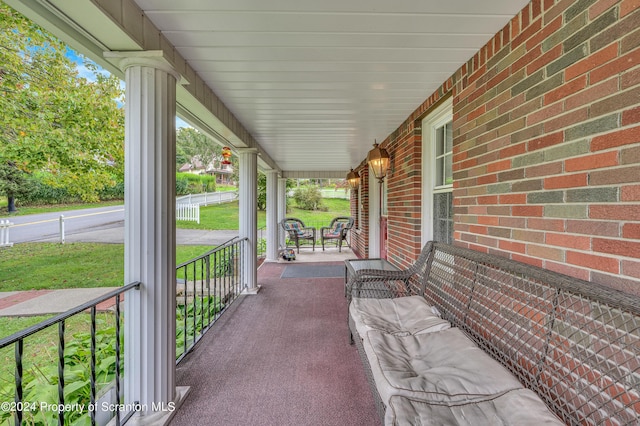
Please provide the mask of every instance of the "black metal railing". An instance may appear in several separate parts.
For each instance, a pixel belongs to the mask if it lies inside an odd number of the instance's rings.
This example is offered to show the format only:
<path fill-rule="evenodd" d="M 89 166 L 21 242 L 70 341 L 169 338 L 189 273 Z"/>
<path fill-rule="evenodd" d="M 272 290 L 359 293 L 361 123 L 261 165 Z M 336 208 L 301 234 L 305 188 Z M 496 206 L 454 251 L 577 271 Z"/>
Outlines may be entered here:
<path fill-rule="evenodd" d="M 112 291 L 100 297 L 62 313 L 0 340 L 0 351 L 14 344 L 15 374 L 15 391 L 12 403 L 6 395 L 0 395 L 2 406 L 0 413 L 0 423 L 9 424 L 12 416 L 16 426 L 22 425 L 23 421 L 27 424 L 51 424 L 57 422 L 58 425 L 70 424 L 74 419 L 66 417 L 76 417 L 89 414 L 92 426 L 96 424 L 98 383 L 96 354 L 99 349 L 97 339 L 97 306 L 114 298 L 114 323 L 115 345 L 106 344 L 114 348 L 115 354 L 109 357 L 110 362 L 107 368 L 106 381 L 115 383 L 115 410 L 111 413 L 116 419 L 117 424 L 123 424 L 134 412 L 129 413 L 123 417 L 117 407 L 121 400 L 120 383 L 122 373 L 120 340 L 123 335 L 120 314 L 121 297 L 127 292 L 140 286 L 140 282 L 134 282 Z M 46 375 L 44 367 L 33 365 L 42 380 L 42 384 L 25 381 L 24 373 L 25 339 L 57 324 L 57 373 L 52 377 Z M 89 311 L 90 319 L 90 361 L 88 381 L 77 380 L 87 366 L 80 366 L 71 370 L 74 361 L 69 358 L 77 356 L 78 352 L 71 355 L 65 351 L 66 347 L 65 335 L 67 331 L 66 324 L 72 317 Z M 44 398 L 29 400 L 24 391 L 26 386 L 33 392 L 34 388 L 43 386 L 39 395 L 46 395 L 47 386 L 56 387 L 57 393 L 53 400 Z M 72 401 L 67 397 L 69 393 L 88 395 L 88 399 Z M 71 379 L 67 383 L 65 373 L 69 373 Z"/>
<path fill-rule="evenodd" d="M 237 237 L 202 255 L 176 267 L 176 275 L 178 288 L 177 293 L 176 322 L 176 362 L 179 363 L 227 308 L 246 288 L 246 281 L 242 275 L 245 263 L 243 253 L 247 238 L 239 239 Z"/>
<path fill-rule="evenodd" d="M 141 284 L 135 282 L 109 292 L 102 296 L 0 340 L 0 361 L 11 358 L 10 346 L 14 344 L 15 376 L 13 386 L 10 380 L 0 380 L 0 425 L 10 424 L 12 416 L 16 426 L 25 424 L 42 425 L 58 424 L 63 425 L 74 423 L 82 416 L 89 416 L 92 425 L 105 423 L 114 416 L 116 424 L 122 425 L 134 414 L 134 410 L 121 411 L 122 403 L 121 381 L 124 373 L 122 360 L 123 324 L 121 305 L 123 295 L 133 289 L 139 289 Z M 176 267 L 177 288 L 176 307 L 176 363 L 180 362 L 213 324 L 247 286 L 243 273 L 245 265 L 243 245 L 249 240 L 236 237 L 216 248 Z M 42 351 L 42 342 L 48 339 L 53 326 L 57 326 L 57 355 L 47 353 L 41 366 L 32 362 L 25 371 L 25 339 L 38 333 L 37 351 Z M 99 305 L 110 300 L 108 311 L 102 312 L 114 326 L 98 330 Z M 87 320 L 79 317 L 88 313 L 91 325 L 86 324 Z M 100 323 L 107 322 L 101 316 Z M 80 321 L 71 321 L 72 316 Z M 82 331 L 88 327 L 89 333 Z M 36 355 L 30 351 L 29 357 Z"/>

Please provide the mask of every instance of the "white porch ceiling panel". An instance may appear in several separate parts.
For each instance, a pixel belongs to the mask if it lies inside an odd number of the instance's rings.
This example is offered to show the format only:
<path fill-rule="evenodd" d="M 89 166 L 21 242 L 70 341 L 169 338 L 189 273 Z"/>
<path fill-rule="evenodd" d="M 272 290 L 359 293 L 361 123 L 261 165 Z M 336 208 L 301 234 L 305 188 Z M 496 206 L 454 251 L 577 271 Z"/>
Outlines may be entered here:
<path fill-rule="evenodd" d="M 116 0 L 122 7 L 122 22 L 138 22 L 139 12 L 126 5 L 135 3 L 186 62 L 213 92 L 285 175 L 302 177 L 317 174 L 342 177 L 364 159 L 374 140 L 383 141 L 431 94 L 527 4 L 528 0 L 322 0 Z M 37 17 L 40 23 L 77 42 L 73 29 L 65 31 L 58 21 L 58 16 L 71 23 L 90 36 L 84 38 L 84 52 L 92 52 L 94 59 L 101 51 L 100 47 L 137 50 L 124 31 L 112 31 L 98 3 L 109 4 L 109 9 L 120 10 L 103 0 L 6 0 Z M 187 112 L 197 121 L 202 108 L 194 107 Z M 39 11 L 39 4 L 45 5 L 46 12 Z M 91 36 L 100 41 L 92 46 Z"/>
<path fill-rule="evenodd" d="M 286 0 L 197 0 L 176 2 L 172 0 L 135 0 L 139 6 L 284 171 L 346 171 L 362 162 L 375 139 L 382 141 L 418 106 L 529 2 L 521 0 L 455 0 L 451 1 L 429 0 L 336 0 L 314 1 Z"/>

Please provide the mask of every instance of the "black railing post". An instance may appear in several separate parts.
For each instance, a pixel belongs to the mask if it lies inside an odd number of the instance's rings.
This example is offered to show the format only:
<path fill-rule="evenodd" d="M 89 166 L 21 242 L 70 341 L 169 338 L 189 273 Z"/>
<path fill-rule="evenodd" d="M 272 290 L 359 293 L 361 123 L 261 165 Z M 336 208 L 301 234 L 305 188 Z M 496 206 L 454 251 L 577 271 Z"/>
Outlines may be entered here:
<path fill-rule="evenodd" d="M 95 420 L 96 388 L 96 307 L 95 305 L 91 307 L 91 340 L 90 361 L 91 365 L 90 368 L 91 372 L 90 381 L 90 399 L 91 407 L 94 407 L 90 411 L 91 426 L 95 426 Z"/>
<path fill-rule="evenodd" d="M 211 303 L 210 280 L 211 276 L 210 265 L 211 256 L 209 254 L 206 258 L 206 275 L 207 297 L 208 302 L 207 307 L 207 313 L 208 311 L 207 318 L 208 316 L 207 324 L 208 326 L 211 322 L 211 309 L 210 305 Z"/>
<path fill-rule="evenodd" d="M 120 294 L 117 294 L 115 297 L 116 306 L 115 304 L 115 325 L 116 329 L 115 354 L 116 357 L 115 362 L 115 378 L 116 400 L 116 407 L 115 411 L 116 423 L 118 426 L 120 423 L 120 411 L 118 407 L 121 402 L 120 389 Z"/>
<path fill-rule="evenodd" d="M 202 331 L 204 327 L 204 267 L 205 261 L 203 257 L 200 262 L 201 266 L 200 273 L 200 285 L 201 289 L 200 296 L 201 311 L 200 316 L 201 321 L 200 324 L 200 330 L 198 334 L 199 338 L 202 334 Z"/>
<path fill-rule="evenodd" d="M 187 266 L 183 267 L 184 275 L 183 273 L 184 283 L 184 290 L 183 288 L 184 296 L 184 307 L 183 305 L 184 313 L 183 321 L 184 337 L 184 349 L 183 354 L 187 353 L 188 344 L 187 339 L 188 341 L 188 328 L 187 324 L 188 318 L 188 302 L 187 297 L 188 281 Z"/>
<path fill-rule="evenodd" d="M 197 320 L 197 304 L 196 306 L 197 296 L 196 281 L 197 275 L 196 266 L 196 262 L 193 262 L 193 297 L 192 295 L 193 301 L 193 337 L 192 344 L 195 344 L 196 340 L 197 323 L 196 318 Z"/>
<path fill-rule="evenodd" d="M 218 285 L 219 281 L 218 276 L 218 263 L 219 265 L 218 258 L 218 252 L 213 253 L 214 268 L 213 266 L 214 276 L 214 297 L 218 300 L 222 300 L 220 296 L 220 293 Z"/>
<path fill-rule="evenodd" d="M 23 388 L 22 384 L 23 368 L 22 358 L 23 356 L 23 339 L 20 339 L 15 342 L 15 361 L 16 365 L 15 376 L 16 389 L 15 396 L 16 409 L 15 414 L 15 426 L 22 426 L 22 410 Z"/>
<path fill-rule="evenodd" d="M 65 321 L 63 320 L 58 323 L 58 340 L 59 338 L 58 347 L 58 401 L 59 405 L 58 418 L 58 422 L 59 426 L 64 426 L 64 409 L 61 407 L 64 407 L 64 368 L 65 362 L 64 355 L 65 343 L 64 339 L 65 329 Z"/>

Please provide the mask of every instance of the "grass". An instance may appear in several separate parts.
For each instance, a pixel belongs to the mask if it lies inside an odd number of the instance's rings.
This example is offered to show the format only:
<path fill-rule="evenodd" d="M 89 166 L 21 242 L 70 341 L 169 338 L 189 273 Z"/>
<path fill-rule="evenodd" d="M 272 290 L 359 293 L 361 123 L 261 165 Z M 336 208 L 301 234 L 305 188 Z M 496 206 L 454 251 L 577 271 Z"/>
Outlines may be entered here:
<path fill-rule="evenodd" d="M 124 257 L 124 246 L 120 244 L 82 243 L 59 244 L 55 243 L 22 243 L 7 249 L 0 249 L 0 291 L 101 287 L 114 287 L 123 285 Z M 178 264 L 195 257 L 211 249 L 211 246 L 177 246 L 176 260 Z"/>
<path fill-rule="evenodd" d="M 194 222 L 178 221 L 177 227 L 187 229 L 218 230 L 238 230 L 239 205 L 236 200 L 235 202 L 204 207 L 200 208 L 200 224 Z M 322 226 L 328 226 L 332 218 L 339 216 L 350 216 L 350 201 L 343 199 L 331 199 L 327 198 L 322 201 L 329 211 L 310 211 L 300 209 L 294 206 L 289 208 L 287 215 L 299 218 L 309 226 L 314 226 L 318 228 Z M 266 211 L 258 211 L 257 225 L 259 229 L 266 226 Z"/>

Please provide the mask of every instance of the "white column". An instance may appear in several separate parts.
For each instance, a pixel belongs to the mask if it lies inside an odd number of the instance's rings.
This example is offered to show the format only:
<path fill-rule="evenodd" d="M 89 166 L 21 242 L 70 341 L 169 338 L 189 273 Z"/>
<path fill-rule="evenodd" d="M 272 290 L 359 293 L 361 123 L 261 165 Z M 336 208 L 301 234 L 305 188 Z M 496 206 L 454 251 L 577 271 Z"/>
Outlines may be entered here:
<path fill-rule="evenodd" d="M 162 57 L 160 52 L 117 53 L 110 52 L 104 56 L 115 59 L 125 72 L 126 92 L 125 145 L 125 258 L 124 275 L 125 283 L 137 281 L 141 283 L 139 291 L 129 291 L 125 296 L 125 342 L 124 346 L 125 376 L 124 394 L 126 404 L 138 402 L 143 409 L 138 418 L 148 422 L 167 416 L 167 412 L 156 409 L 162 405 L 175 404 L 177 400 L 175 381 L 175 312 L 176 308 L 175 235 L 175 135 L 176 83 L 179 76 Z"/>
<path fill-rule="evenodd" d="M 277 196 L 278 200 L 278 224 L 286 217 L 286 199 L 287 195 L 286 190 L 286 178 L 278 178 L 278 192 Z M 285 248 L 285 232 L 283 228 L 278 225 L 278 234 L 279 247 Z"/>
<path fill-rule="evenodd" d="M 266 172 L 266 212 L 267 244 L 266 261 L 271 262 L 277 261 L 278 257 L 279 234 L 278 229 L 278 172 L 275 170 L 270 170 Z"/>
<path fill-rule="evenodd" d="M 257 169 L 257 149 L 251 148 L 238 148 L 239 158 L 239 237 L 249 239 L 244 245 L 244 250 L 242 263 L 244 267 L 243 269 L 244 283 L 247 287 L 248 293 L 255 293 L 258 291 L 257 280 Z"/>

